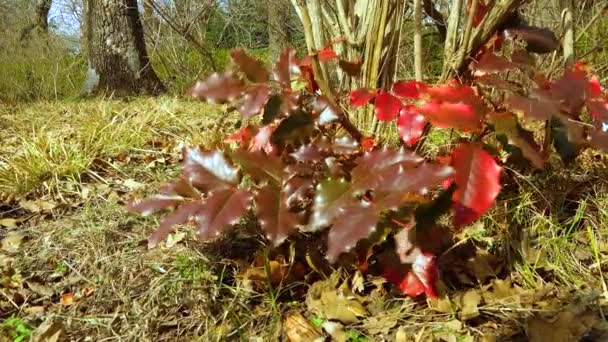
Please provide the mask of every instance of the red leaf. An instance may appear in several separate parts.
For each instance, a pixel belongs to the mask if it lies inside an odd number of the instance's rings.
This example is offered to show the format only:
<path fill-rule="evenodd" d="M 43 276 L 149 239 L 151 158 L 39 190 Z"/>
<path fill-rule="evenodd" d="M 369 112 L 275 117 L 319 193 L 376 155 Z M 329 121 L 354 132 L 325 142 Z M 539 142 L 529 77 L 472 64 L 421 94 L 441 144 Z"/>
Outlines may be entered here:
<path fill-rule="evenodd" d="M 482 116 L 474 110 L 474 107 L 468 104 L 460 102 L 456 103 L 442 102 L 431 101 L 417 108 L 432 124 L 440 128 L 455 128 L 467 132 L 476 130 L 481 127 L 482 119 L 481 121 Z"/>
<path fill-rule="evenodd" d="M 198 233 L 202 241 L 218 236 L 228 225 L 236 225 L 250 207 L 253 196 L 246 190 L 226 189 L 209 194 L 197 212 L 195 217 L 198 227 Z"/>
<path fill-rule="evenodd" d="M 381 121 L 390 121 L 394 119 L 397 115 L 402 105 L 400 100 L 394 96 L 385 92 L 383 92 L 376 96 L 375 103 L 375 111 L 377 119 Z"/>
<path fill-rule="evenodd" d="M 152 214 L 161 210 L 166 209 L 172 208 L 177 206 L 184 201 L 184 198 L 180 196 L 157 195 L 155 196 L 144 200 L 138 201 L 132 201 L 127 204 L 127 209 L 128 211 L 141 214 L 143 216 L 148 216 Z"/>
<path fill-rule="evenodd" d="M 413 80 L 409 81 L 398 81 L 393 84 L 392 91 L 396 96 L 407 99 L 416 99 L 420 97 L 422 93 L 426 91 L 428 88 L 426 84 Z"/>
<path fill-rule="evenodd" d="M 500 181 L 501 168 L 497 164 L 493 157 L 488 153 L 475 144 L 461 144 L 454 152 L 453 161 L 453 165 L 455 169 L 455 181 L 457 188 L 453 195 L 454 206 L 454 224 L 457 226 L 463 226 L 471 223 L 483 215 L 493 204 L 501 188 Z"/>
<path fill-rule="evenodd" d="M 161 220 L 159 228 L 154 231 L 148 240 L 148 248 L 153 248 L 157 246 L 159 242 L 163 241 L 173 230 L 173 226 L 187 223 L 202 207 L 202 201 L 191 201 L 183 204 L 170 214 L 166 216 Z"/>
<path fill-rule="evenodd" d="M 317 54 L 319 61 L 324 62 L 332 60 L 337 58 L 338 57 L 335 51 L 331 49 L 321 49 L 323 50 L 319 50 Z"/>
<path fill-rule="evenodd" d="M 271 125 L 267 125 L 260 128 L 258 132 L 253 139 L 249 149 L 252 152 L 256 152 L 263 151 L 268 155 L 276 153 L 276 147 L 272 144 L 270 140 L 272 135 L 276 128 L 275 126 Z"/>
<path fill-rule="evenodd" d="M 474 72 L 474 76 L 478 77 L 490 74 L 511 70 L 517 68 L 516 64 L 502 57 L 495 55 L 493 52 L 489 51 L 484 53 L 478 62 L 473 65 Z"/>
<path fill-rule="evenodd" d="M 322 154 L 320 150 L 313 142 L 309 144 L 300 146 L 300 148 L 292 153 L 291 152 L 291 156 L 298 162 L 303 163 L 312 162 L 314 163 L 319 162 L 324 159 L 324 155 Z"/>
<path fill-rule="evenodd" d="M 227 137 L 226 137 L 225 141 L 233 141 L 238 143 L 241 148 L 245 148 L 247 146 L 251 140 L 253 134 L 253 130 L 252 127 L 248 126 L 238 130 L 232 134 Z"/>
<path fill-rule="evenodd" d="M 587 104 L 587 108 L 592 116 L 597 120 L 603 121 L 604 122 L 608 122 L 608 101 L 587 101 L 586 106 Z"/>
<path fill-rule="evenodd" d="M 589 97 L 591 98 L 595 98 L 600 97 L 603 91 L 603 88 L 600 83 L 599 79 L 597 75 L 593 75 L 590 79 L 588 85 L 588 89 Z"/>
<path fill-rule="evenodd" d="M 285 193 L 275 186 L 269 185 L 259 190 L 255 197 L 256 209 L 261 227 L 265 232 L 268 239 L 276 246 L 282 243 L 287 237 L 290 232 L 295 229 L 299 223 L 299 216 L 288 209 Z"/>
<path fill-rule="evenodd" d="M 184 148 L 183 175 L 196 189 L 203 191 L 208 191 L 232 187 L 239 183 L 240 175 L 238 168 L 232 165 L 223 152 L 216 150 L 203 150 L 200 148 Z"/>
<path fill-rule="evenodd" d="M 270 86 L 266 84 L 260 84 L 248 87 L 244 94 L 242 101 L 238 109 L 241 114 L 243 119 L 248 119 L 253 116 L 261 112 L 268 100 L 271 92 Z"/>
<path fill-rule="evenodd" d="M 423 133 L 426 122 L 422 115 L 412 111 L 412 108 L 404 107 L 400 110 L 399 116 L 397 120 L 397 124 L 400 136 L 402 140 L 406 145 L 410 146 L 414 145 Z"/>
<path fill-rule="evenodd" d="M 376 94 L 376 90 L 371 89 L 367 88 L 362 88 L 351 92 L 350 97 L 350 105 L 353 107 L 359 107 L 367 104 L 374 98 Z"/>
<path fill-rule="evenodd" d="M 302 76 L 306 81 L 307 83 L 307 90 L 312 93 L 315 93 L 319 88 L 318 84 L 315 79 L 313 70 L 311 66 L 305 66 L 301 65 L 300 68 Z"/>
<path fill-rule="evenodd" d="M 587 74 L 585 70 L 581 68 L 574 67 L 565 70 L 563 76 L 554 83 L 549 92 L 556 100 L 562 102 L 564 108 L 568 110 L 571 115 L 576 115 L 582 108 L 589 95 L 589 83 L 587 79 Z"/>
<path fill-rule="evenodd" d="M 512 111 L 517 113 L 521 113 L 531 118 L 539 120 L 547 120 L 559 112 L 559 103 L 555 101 L 546 98 L 536 99 L 530 99 L 517 94 L 511 94 L 505 102 L 507 108 Z"/>
<path fill-rule="evenodd" d="M 366 137 L 362 138 L 360 143 L 362 148 L 363 152 L 368 152 L 372 150 L 377 146 L 377 142 L 371 137 Z"/>
<path fill-rule="evenodd" d="M 380 218 L 378 210 L 370 202 L 360 201 L 347 207 L 341 209 L 341 215 L 335 220 L 334 224 L 331 228 L 328 237 L 328 248 L 326 253 L 326 257 L 329 262 L 333 263 L 342 252 L 349 251 L 354 248 L 358 241 L 369 236 L 375 229 Z"/>
<path fill-rule="evenodd" d="M 437 101 L 451 102 L 455 103 L 458 102 L 462 102 L 472 104 L 477 103 L 479 100 L 473 88 L 469 86 L 460 84 L 455 81 L 452 81 L 451 84 L 443 85 L 436 86 L 428 88 L 426 92 L 427 92 L 431 99 Z"/>
<path fill-rule="evenodd" d="M 280 84 L 283 89 L 291 90 L 291 77 L 292 73 L 300 74 L 300 68 L 297 61 L 295 56 L 296 52 L 294 48 L 286 48 L 281 54 L 278 61 L 275 66 L 274 73 L 274 79 Z"/>
<path fill-rule="evenodd" d="M 260 83 L 269 81 L 269 73 L 262 62 L 256 59 L 251 57 L 245 53 L 242 49 L 234 49 L 230 51 L 233 62 L 238 65 L 240 69 L 251 82 Z"/>
<path fill-rule="evenodd" d="M 233 74 L 229 72 L 222 74 L 214 73 L 207 79 L 203 81 L 197 81 L 193 87 L 187 92 L 187 95 L 198 99 L 205 100 L 211 103 L 223 103 L 227 101 L 231 101 L 239 97 L 243 92 L 245 87 L 243 81 L 238 78 Z"/>
<path fill-rule="evenodd" d="M 433 298 L 437 297 L 437 293 L 435 287 L 436 282 L 439 277 L 439 273 L 438 268 L 436 262 L 436 257 L 429 253 L 423 253 L 416 257 L 415 261 L 412 265 L 412 272 L 418 279 L 423 285 L 425 294 L 430 297 Z"/>
<path fill-rule="evenodd" d="M 414 273 L 408 272 L 402 282 L 398 284 L 401 291 L 406 295 L 413 298 L 417 297 L 425 292 L 425 288 L 423 283 L 418 279 Z"/>

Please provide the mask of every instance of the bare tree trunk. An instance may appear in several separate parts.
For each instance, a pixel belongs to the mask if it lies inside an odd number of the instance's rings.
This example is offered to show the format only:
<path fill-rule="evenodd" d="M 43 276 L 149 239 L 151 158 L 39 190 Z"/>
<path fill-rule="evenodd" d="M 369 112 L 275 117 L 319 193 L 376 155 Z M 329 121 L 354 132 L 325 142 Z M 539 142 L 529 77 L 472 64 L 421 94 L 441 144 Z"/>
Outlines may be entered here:
<path fill-rule="evenodd" d="M 35 8 L 35 13 L 33 23 L 25 27 L 21 32 L 20 41 L 24 42 L 28 40 L 31 34 L 34 29 L 38 29 L 40 32 L 45 34 L 48 33 L 48 17 L 52 4 L 52 0 L 36 0 Z"/>
<path fill-rule="evenodd" d="M 88 76 L 84 89 L 86 93 L 111 92 L 118 95 L 141 94 L 158 94 L 166 90 L 151 66 L 146 50 L 143 28 L 136 0 L 86 0 L 85 4 L 86 48 L 88 56 L 89 66 Z"/>
<path fill-rule="evenodd" d="M 36 9 L 36 26 L 39 27 L 42 32 L 48 32 L 48 17 L 52 4 L 52 0 L 37 0 Z"/>
<path fill-rule="evenodd" d="M 268 30 L 270 57 L 272 61 L 275 61 L 283 50 L 288 47 L 290 39 L 290 34 L 288 25 L 290 6 L 288 0 L 272 0 L 267 2 L 268 16 Z"/>

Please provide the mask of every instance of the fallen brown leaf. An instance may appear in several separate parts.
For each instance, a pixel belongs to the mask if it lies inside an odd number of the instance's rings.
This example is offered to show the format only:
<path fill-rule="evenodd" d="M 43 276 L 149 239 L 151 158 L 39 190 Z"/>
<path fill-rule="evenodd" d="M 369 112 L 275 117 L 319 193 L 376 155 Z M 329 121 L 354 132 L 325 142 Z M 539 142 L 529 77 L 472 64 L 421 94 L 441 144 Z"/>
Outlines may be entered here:
<path fill-rule="evenodd" d="M 23 242 L 24 237 L 22 233 L 13 231 L 14 232 L 9 232 L 7 236 L 2 240 L 2 250 L 3 250 L 10 253 L 15 253 L 19 251 L 22 245 L 22 240 Z"/>
<path fill-rule="evenodd" d="M 283 327 L 285 334 L 290 342 L 302 342 L 315 341 L 318 340 L 323 342 L 324 338 L 314 326 L 312 326 L 308 320 L 298 312 L 293 312 L 288 314 L 283 323 Z"/>

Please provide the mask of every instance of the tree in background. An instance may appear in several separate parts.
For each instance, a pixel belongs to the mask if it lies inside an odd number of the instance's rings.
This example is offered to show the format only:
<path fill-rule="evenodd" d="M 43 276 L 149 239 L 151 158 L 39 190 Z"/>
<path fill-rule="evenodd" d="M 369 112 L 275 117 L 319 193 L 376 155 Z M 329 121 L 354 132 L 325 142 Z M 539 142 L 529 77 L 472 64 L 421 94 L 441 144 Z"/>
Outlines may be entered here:
<path fill-rule="evenodd" d="M 137 0 L 110 0 L 106 1 L 89 0 L 85 2 L 85 40 L 89 69 L 84 89 L 86 93 L 111 92 L 121 95 L 134 94 L 158 94 L 165 91 L 165 88 L 151 66 L 146 49 L 143 26 L 140 17 Z"/>
<path fill-rule="evenodd" d="M 277 60 L 281 52 L 290 45 L 291 38 L 289 25 L 290 11 L 290 5 L 288 0 L 277 0 L 275 1 L 269 1 L 267 6 L 268 10 L 268 34 L 270 58 L 273 61 Z"/>
<path fill-rule="evenodd" d="M 35 7 L 34 6 L 35 11 L 32 23 L 23 28 L 20 39 L 22 42 L 26 42 L 29 38 L 31 34 L 34 29 L 38 29 L 41 33 L 46 34 L 48 33 L 48 17 L 52 4 L 52 0 L 36 0 Z"/>

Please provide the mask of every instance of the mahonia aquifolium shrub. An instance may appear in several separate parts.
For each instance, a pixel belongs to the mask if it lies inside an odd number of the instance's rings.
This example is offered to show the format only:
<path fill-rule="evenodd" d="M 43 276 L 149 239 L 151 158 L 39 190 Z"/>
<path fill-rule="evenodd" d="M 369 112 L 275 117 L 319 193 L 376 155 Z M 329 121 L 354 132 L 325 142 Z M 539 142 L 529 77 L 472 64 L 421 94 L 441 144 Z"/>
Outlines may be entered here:
<path fill-rule="evenodd" d="M 434 227 L 438 217 L 452 207 L 453 229 L 460 229 L 478 219 L 493 206 L 501 188 L 501 163 L 526 160 L 535 169 L 545 169 L 550 150 L 542 149 L 532 133 L 522 127 L 521 120 L 545 121 L 551 129 L 551 141 L 564 160 L 571 160 L 582 149 L 591 147 L 608 150 L 608 98 L 597 80 L 582 63 L 573 64 L 556 80 L 548 80 L 537 72 L 530 46 L 550 51 L 556 47 L 554 35 L 540 29 L 522 27 L 496 36 L 476 54 L 476 62 L 470 65 L 468 81 L 433 85 L 412 81 L 398 81 L 389 89 L 358 89 L 346 96 L 350 103 L 343 103 L 319 92 L 312 66 L 313 60 L 337 66 L 356 79 L 361 63 L 341 60 L 330 46 L 300 60 L 293 49 L 285 49 L 271 71 L 241 50 L 232 50 L 233 68 L 198 82 L 189 90 L 189 96 L 215 103 L 228 103 L 239 111 L 245 124 L 261 114 L 261 124 L 248 124 L 226 138 L 226 142 L 215 148 L 191 147 L 183 149 L 183 165 L 180 177 L 162 188 L 159 195 L 128 204 L 131 211 L 146 215 L 171 208 L 149 239 L 150 249 L 163 241 L 176 225 L 191 223 L 197 228 L 200 239 L 204 241 L 216 238 L 252 210 L 269 241 L 277 247 L 292 235 L 326 232 L 325 256 L 331 264 L 347 253 L 356 253 L 363 263 L 375 241 L 393 238 L 398 264 L 385 268 L 384 276 L 409 296 L 436 295 L 435 283 L 439 276 L 435 254 L 424 248 L 425 240 L 436 235 L 423 233 L 429 227 Z M 391 148 L 384 146 L 373 137 L 366 137 L 352 124 L 345 109 L 373 105 L 377 120 L 397 126 L 402 142 L 402 147 Z M 466 133 L 466 138 L 449 153 L 428 161 L 412 151 L 430 125 L 440 129 L 454 129 Z M 517 74 L 518 82 L 502 77 L 506 72 Z M 499 158 L 497 152 L 508 153 L 508 159 Z"/>

